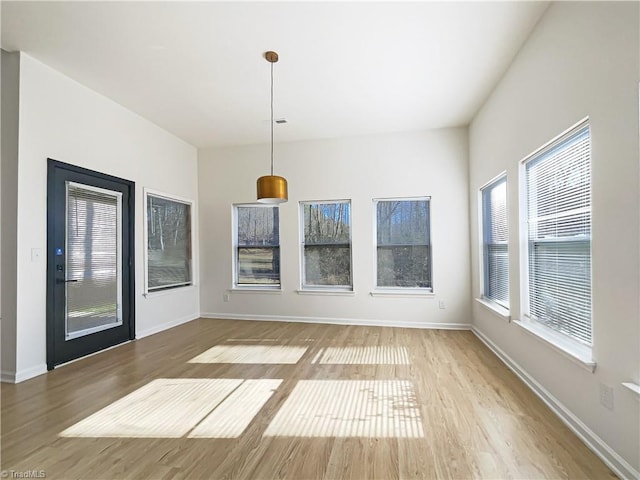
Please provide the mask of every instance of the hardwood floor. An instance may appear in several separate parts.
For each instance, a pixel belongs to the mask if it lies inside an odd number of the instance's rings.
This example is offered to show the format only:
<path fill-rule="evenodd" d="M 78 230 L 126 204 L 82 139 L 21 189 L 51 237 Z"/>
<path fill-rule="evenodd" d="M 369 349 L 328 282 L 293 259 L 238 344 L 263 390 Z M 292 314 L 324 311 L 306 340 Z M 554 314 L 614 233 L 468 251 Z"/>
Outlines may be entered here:
<path fill-rule="evenodd" d="M 18 472 L 35 471 L 57 479 L 284 479 L 507 478 L 615 478 L 612 472 L 470 332 L 201 319 L 79 361 L 18 385 L 1 384 L 2 469 Z"/>

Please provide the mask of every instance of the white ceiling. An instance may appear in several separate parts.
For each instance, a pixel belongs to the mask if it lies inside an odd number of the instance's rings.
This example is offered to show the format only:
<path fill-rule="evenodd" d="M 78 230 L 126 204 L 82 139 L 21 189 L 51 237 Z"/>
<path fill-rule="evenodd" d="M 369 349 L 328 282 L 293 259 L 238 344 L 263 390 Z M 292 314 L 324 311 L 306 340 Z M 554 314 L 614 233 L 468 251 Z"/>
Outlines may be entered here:
<path fill-rule="evenodd" d="M 290 123 L 276 126 L 276 142 L 468 125 L 549 4 L 542 2 L 190 2 L 2 2 L 2 48 L 11 51 L 21 50 L 200 148 L 269 142 L 269 64 L 262 56 L 266 50 L 277 50 L 281 60 L 275 64 L 275 117 L 286 117 Z"/>

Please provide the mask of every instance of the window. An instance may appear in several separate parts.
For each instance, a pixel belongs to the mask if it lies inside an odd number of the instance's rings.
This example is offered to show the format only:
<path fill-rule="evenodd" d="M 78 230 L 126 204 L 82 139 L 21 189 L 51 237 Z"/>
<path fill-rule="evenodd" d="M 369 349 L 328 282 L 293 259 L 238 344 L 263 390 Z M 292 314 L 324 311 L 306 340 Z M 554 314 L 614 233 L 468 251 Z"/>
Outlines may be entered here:
<path fill-rule="evenodd" d="M 509 309 L 509 275 L 508 246 L 507 201 L 507 187 L 506 176 L 502 176 L 482 189 L 482 212 L 483 222 L 482 226 L 483 248 L 483 276 L 484 280 L 483 293 L 484 298 L 495 302 L 505 308 Z"/>
<path fill-rule="evenodd" d="M 191 221 L 192 203 L 162 194 L 152 193 L 146 190 L 145 194 L 146 212 L 146 241 L 147 245 L 146 254 L 146 278 L 147 292 L 179 287 L 192 284 L 192 228 Z"/>
<path fill-rule="evenodd" d="M 377 257 L 376 266 L 377 288 L 401 288 L 432 289 L 431 268 L 430 223 L 430 198 L 415 199 L 374 200 L 376 205 Z"/>
<path fill-rule="evenodd" d="M 235 286 L 249 286 L 280 287 L 279 212 L 279 208 L 274 206 L 236 205 L 235 210 L 236 235 L 235 242 Z"/>
<path fill-rule="evenodd" d="M 352 290 L 351 247 L 351 224 L 350 201 L 318 202 L 301 202 L 301 210 L 303 230 L 302 247 L 303 271 L 302 288 L 327 288 Z"/>
<path fill-rule="evenodd" d="M 527 198 L 528 241 L 528 313 L 529 317 L 586 345 L 592 345 L 591 300 L 591 219 L 590 134 L 588 124 L 584 123 L 525 161 L 525 174 Z"/>

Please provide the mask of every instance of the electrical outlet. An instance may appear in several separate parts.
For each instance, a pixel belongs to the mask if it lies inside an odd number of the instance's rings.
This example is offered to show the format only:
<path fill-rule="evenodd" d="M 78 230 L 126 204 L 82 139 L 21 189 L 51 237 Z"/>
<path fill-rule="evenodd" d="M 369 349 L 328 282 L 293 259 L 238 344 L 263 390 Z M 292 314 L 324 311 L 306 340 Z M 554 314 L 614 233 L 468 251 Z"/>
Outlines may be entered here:
<path fill-rule="evenodd" d="M 443 300 L 439 300 L 439 309 L 445 309 L 446 307 L 445 301 Z"/>
<path fill-rule="evenodd" d="M 230 296 L 229 292 L 224 292 L 223 297 L 223 301 L 225 302 L 229 302 L 230 300 Z"/>
<path fill-rule="evenodd" d="M 614 410 L 614 395 L 613 388 L 603 383 L 599 383 L 600 391 L 600 404 L 606 408 L 612 411 Z"/>

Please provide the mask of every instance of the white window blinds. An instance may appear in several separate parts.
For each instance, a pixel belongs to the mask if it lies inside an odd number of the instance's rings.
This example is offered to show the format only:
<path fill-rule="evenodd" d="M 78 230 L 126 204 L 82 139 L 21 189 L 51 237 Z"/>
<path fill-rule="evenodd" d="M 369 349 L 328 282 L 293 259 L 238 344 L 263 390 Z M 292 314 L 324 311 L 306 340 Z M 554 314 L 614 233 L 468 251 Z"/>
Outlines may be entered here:
<path fill-rule="evenodd" d="M 506 308 L 509 308 L 509 277 L 508 246 L 507 201 L 507 190 L 506 175 L 486 186 L 482 191 L 483 217 L 484 294 L 484 298 L 491 300 Z"/>
<path fill-rule="evenodd" d="M 589 346 L 592 342 L 591 295 L 591 197 L 590 156 L 590 136 L 588 124 L 584 123 L 544 150 L 537 154 L 526 163 L 526 174 L 528 225 L 529 313 L 532 318 Z"/>
<path fill-rule="evenodd" d="M 122 193 L 69 182 L 67 188 L 66 269 L 66 340 L 122 324 L 122 296 L 120 279 L 122 268 L 122 234 L 121 227 Z"/>

